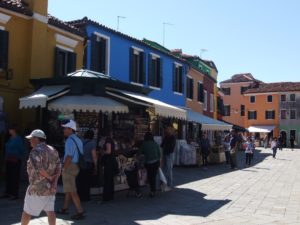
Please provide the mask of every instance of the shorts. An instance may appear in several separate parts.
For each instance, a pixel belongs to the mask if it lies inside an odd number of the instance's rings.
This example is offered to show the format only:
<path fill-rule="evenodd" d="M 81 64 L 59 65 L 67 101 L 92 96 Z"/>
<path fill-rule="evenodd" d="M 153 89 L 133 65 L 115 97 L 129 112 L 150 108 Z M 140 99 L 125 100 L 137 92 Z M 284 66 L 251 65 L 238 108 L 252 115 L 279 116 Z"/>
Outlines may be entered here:
<path fill-rule="evenodd" d="M 62 173 L 62 177 L 64 193 L 77 192 L 76 185 L 76 176 L 77 176 L 79 172 L 79 168 L 77 164 L 70 164 L 70 166 L 66 169 L 64 169 Z"/>
<path fill-rule="evenodd" d="M 24 202 L 24 206 L 23 211 L 32 216 L 38 217 L 42 211 L 49 212 L 54 212 L 55 197 L 54 195 L 48 196 L 43 196 L 29 195 L 27 192 L 25 198 Z"/>

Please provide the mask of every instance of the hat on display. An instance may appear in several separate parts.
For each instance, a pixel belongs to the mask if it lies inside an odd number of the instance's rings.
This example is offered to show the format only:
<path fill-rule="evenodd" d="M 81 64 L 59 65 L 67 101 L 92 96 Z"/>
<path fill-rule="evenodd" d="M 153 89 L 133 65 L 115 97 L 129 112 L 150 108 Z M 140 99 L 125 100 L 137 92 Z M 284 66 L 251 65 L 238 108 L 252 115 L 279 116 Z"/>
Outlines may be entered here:
<path fill-rule="evenodd" d="M 72 120 L 68 120 L 67 122 L 62 125 L 62 127 L 67 128 L 69 128 L 75 131 L 77 130 L 76 126 L 76 122 Z"/>
<path fill-rule="evenodd" d="M 27 139 L 30 139 L 34 137 L 39 138 L 46 139 L 46 135 L 45 134 L 42 130 L 36 129 L 37 130 L 33 130 L 30 135 L 26 136 Z"/>

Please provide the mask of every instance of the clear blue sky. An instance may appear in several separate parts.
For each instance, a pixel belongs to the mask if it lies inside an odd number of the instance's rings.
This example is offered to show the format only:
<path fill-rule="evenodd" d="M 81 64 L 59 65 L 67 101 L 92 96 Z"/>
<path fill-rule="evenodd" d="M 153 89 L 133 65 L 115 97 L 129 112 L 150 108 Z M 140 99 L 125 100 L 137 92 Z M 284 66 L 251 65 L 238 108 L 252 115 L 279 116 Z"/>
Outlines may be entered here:
<path fill-rule="evenodd" d="M 124 16 L 127 18 L 120 20 L 120 31 L 140 39 L 147 38 L 162 43 L 163 31 L 163 22 L 168 22 L 175 25 L 166 27 L 165 46 L 170 49 L 181 48 L 187 54 L 200 55 L 201 49 L 209 50 L 202 54 L 203 58 L 214 60 L 219 70 L 219 81 L 226 79 L 237 73 L 250 72 L 257 78 L 266 82 L 289 81 L 300 81 L 300 1 L 296 0 L 180 0 L 154 0 L 150 1 L 140 0 L 49 0 L 49 13 L 63 20 L 69 20 L 78 19 L 86 16 L 112 28 L 117 28 L 117 16 Z"/>

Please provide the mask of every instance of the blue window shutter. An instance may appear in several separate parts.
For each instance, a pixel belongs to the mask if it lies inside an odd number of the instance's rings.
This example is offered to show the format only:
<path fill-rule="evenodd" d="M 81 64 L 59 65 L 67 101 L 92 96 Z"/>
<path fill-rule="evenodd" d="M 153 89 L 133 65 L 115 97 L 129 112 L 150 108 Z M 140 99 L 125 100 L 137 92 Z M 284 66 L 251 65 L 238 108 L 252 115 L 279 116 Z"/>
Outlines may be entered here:
<path fill-rule="evenodd" d="M 140 83 L 145 84 L 146 78 L 146 56 L 144 52 L 140 52 L 139 56 L 140 64 L 140 75 L 139 73 L 140 78 L 140 80 L 139 78 Z"/>
<path fill-rule="evenodd" d="M 150 86 L 154 86 L 153 82 L 154 78 L 153 79 L 153 74 L 152 70 L 153 72 L 152 63 L 152 56 L 150 53 L 148 56 L 148 85 Z"/>
<path fill-rule="evenodd" d="M 183 93 L 184 92 L 184 88 L 183 73 L 183 68 L 181 65 L 179 68 L 179 91 L 178 89 L 179 93 Z"/>
<path fill-rule="evenodd" d="M 173 77 L 172 75 L 173 80 L 172 78 L 173 84 L 173 91 L 176 92 L 177 91 L 176 84 L 177 83 L 176 80 L 177 80 L 176 77 L 176 65 L 177 64 L 173 63 Z"/>
<path fill-rule="evenodd" d="M 100 51 L 101 60 L 100 58 L 101 62 L 100 60 L 101 65 L 100 68 L 100 72 L 104 74 L 106 73 L 106 61 L 107 53 L 106 55 L 107 49 L 107 40 L 103 38 L 101 38 L 101 42 L 99 44 L 101 52 Z"/>
<path fill-rule="evenodd" d="M 161 58 L 159 58 L 159 65 L 160 69 L 159 76 L 159 87 L 162 88 L 163 88 L 163 59 Z"/>
<path fill-rule="evenodd" d="M 99 57 L 98 59 L 99 55 L 98 51 L 99 49 L 99 45 L 97 41 L 97 35 L 93 34 L 92 33 L 91 40 L 91 63 L 90 68 L 92 71 L 101 72 L 99 66 L 99 62 L 98 64 Z"/>
<path fill-rule="evenodd" d="M 0 32 L 0 68 L 5 70 L 8 69 L 8 54 L 9 36 L 9 32 L 2 30 Z"/>
<path fill-rule="evenodd" d="M 134 65 L 133 59 L 134 51 L 134 50 L 131 46 L 129 53 L 129 79 L 132 83 L 134 80 L 133 67 Z"/>

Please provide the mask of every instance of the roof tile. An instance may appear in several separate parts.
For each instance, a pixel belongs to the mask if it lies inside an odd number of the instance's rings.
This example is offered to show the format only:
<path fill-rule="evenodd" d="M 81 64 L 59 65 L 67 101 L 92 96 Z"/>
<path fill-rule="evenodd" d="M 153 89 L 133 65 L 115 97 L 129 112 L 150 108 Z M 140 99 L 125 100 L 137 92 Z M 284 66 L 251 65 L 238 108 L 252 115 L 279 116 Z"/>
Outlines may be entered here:
<path fill-rule="evenodd" d="M 258 87 L 248 89 L 248 90 L 243 93 L 247 94 L 261 93 L 278 92 L 285 92 L 300 91 L 300 82 L 278 82 L 276 83 L 261 83 L 256 86 Z"/>

